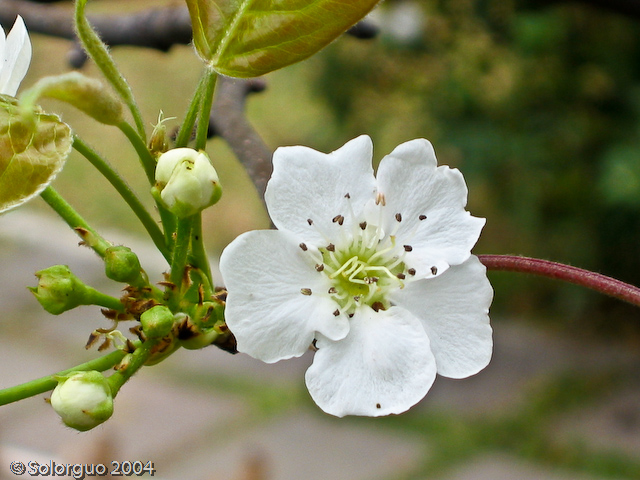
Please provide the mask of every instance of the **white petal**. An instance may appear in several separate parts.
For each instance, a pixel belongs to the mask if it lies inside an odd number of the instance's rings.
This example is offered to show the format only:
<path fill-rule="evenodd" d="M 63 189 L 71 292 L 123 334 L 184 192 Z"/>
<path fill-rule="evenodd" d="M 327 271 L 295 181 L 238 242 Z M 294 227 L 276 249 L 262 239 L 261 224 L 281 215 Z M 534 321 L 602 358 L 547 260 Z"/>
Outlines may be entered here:
<path fill-rule="evenodd" d="M 6 40 L 6 37 L 3 29 L 1 25 L 0 26 L 0 80 L 2 77 L 2 73 L 5 67 Z M 3 93 L 1 89 L 0 88 L 0 93 Z"/>
<path fill-rule="evenodd" d="M 273 155 L 274 171 L 266 190 L 265 199 L 271 219 L 277 228 L 287 230 L 297 234 L 305 240 L 317 245 L 324 245 L 328 238 L 334 239 L 340 226 L 331 220 L 340 214 L 345 217 L 345 229 L 354 221 L 349 213 L 349 202 L 358 216 L 367 200 L 375 197 L 375 182 L 372 166 L 372 156 L 373 146 L 369 136 L 360 136 L 330 154 L 325 154 L 306 147 L 299 146 L 278 148 Z M 309 225 L 308 218 L 314 222 L 313 226 Z"/>
<path fill-rule="evenodd" d="M 471 249 L 476 242 L 485 223 L 484 219 L 473 217 L 464 210 L 467 200 L 467 189 L 463 176 L 458 170 L 443 166 L 437 167 L 437 161 L 431 143 L 424 139 L 417 139 L 400 145 L 381 161 L 377 176 L 379 191 L 385 195 L 386 207 L 386 217 L 389 222 L 395 222 L 395 214 L 400 213 L 402 217 L 396 236 L 399 242 L 410 245 L 414 249 L 407 256 L 407 263 L 421 272 L 430 270 L 430 266 L 436 266 L 441 273 L 446 269 L 447 264 L 452 265 L 463 263 L 469 256 Z M 420 215 L 425 215 L 426 219 L 420 220 Z"/>
<path fill-rule="evenodd" d="M 238 237 L 223 251 L 220 261 L 220 270 L 228 290 L 225 314 L 227 324 L 236 337 L 238 344 L 238 350 L 268 363 L 301 355 L 308 349 L 317 332 L 336 340 L 344 338 L 350 328 L 345 315 L 333 316 L 337 306 L 327 293 L 330 285 L 326 276 L 316 271 L 307 253 L 303 252 L 295 236 L 285 232 L 271 230 L 248 232 Z M 302 295 L 301 288 L 311 288 L 312 295 Z"/>
<path fill-rule="evenodd" d="M 490 326 L 488 312 L 494 292 L 486 276 L 486 269 L 474 255 L 460 266 L 453 266 L 442 275 L 436 278 L 417 281 L 409 284 L 403 289 L 395 292 L 392 299 L 395 304 L 408 310 L 421 319 L 431 343 L 431 348 L 436 360 L 438 374 L 453 378 L 463 378 L 477 373 L 489 363 L 492 351 L 492 330 Z"/>
<path fill-rule="evenodd" d="M 316 345 L 319 349 L 315 354 L 313 363 L 306 373 L 306 384 L 313 399 L 324 411 L 336 416 L 355 415 L 378 416 L 404 412 L 423 398 L 434 382 L 436 371 L 435 361 L 429 346 L 429 340 L 419 320 L 405 310 L 393 307 L 386 311 L 375 312 L 368 308 L 359 309 L 351 320 L 351 329 L 348 336 L 343 340 L 335 342 L 319 337 Z"/>
<path fill-rule="evenodd" d="M 4 60 L 2 68 L 0 71 L 0 93 L 12 96 L 15 96 L 20 83 L 26 75 L 31 60 L 32 50 L 30 39 L 26 27 L 22 18 L 18 16 L 13 27 L 9 33 L 6 40 Z"/>

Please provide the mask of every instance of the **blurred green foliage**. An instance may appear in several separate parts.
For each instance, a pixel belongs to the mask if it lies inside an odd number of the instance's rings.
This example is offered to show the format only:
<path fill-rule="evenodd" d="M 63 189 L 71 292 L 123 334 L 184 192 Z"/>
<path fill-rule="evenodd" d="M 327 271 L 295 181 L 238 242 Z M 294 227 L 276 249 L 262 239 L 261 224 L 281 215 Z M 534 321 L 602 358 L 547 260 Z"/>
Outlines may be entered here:
<path fill-rule="evenodd" d="M 640 30 L 638 22 L 577 3 L 534 9 L 536 2 L 509 0 L 386 1 L 381 10 L 382 35 L 376 42 L 344 40 L 333 45 L 319 57 L 312 74 L 313 90 L 327 101 L 338 131 L 347 132 L 346 138 L 365 132 L 373 137 L 380 156 L 399 143 L 418 136 L 433 141 L 440 162 L 461 168 L 470 186 L 470 212 L 489 219 L 476 253 L 508 253 L 547 258 L 591 269 L 640 285 Z M 546 281 L 517 278 L 513 273 L 492 276 L 496 292 L 496 307 L 564 317 L 565 321 L 583 323 L 588 315 L 591 325 L 606 327 L 607 331 L 639 327 L 637 312 L 578 289 Z M 388 30 L 383 29 L 386 22 L 397 22 Z M 327 148 L 337 147 L 334 139 Z"/>

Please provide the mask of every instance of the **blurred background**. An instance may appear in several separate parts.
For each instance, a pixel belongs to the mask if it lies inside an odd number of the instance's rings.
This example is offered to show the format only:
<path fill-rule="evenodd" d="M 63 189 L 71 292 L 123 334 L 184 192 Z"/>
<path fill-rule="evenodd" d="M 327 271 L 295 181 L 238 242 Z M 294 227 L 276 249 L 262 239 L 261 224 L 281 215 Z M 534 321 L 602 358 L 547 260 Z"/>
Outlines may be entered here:
<path fill-rule="evenodd" d="M 307 61 L 267 75 L 267 90 L 248 98 L 247 116 L 270 148 L 300 143 L 329 153 L 363 132 L 373 137 L 377 162 L 401 142 L 422 136 L 433 143 L 440 163 L 460 168 L 469 186 L 469 211 L 488 220 L 474 253 L 517 254 L 549 259 L 594 270 L 640 286 L 640 4 L 636 16 L 590 5 L 599 2 L 512 0 L 386 0 L 367 20 L 379 28 L 379 35 L 367 40 L 344 36 Z M 291 409 L 304 412 L 295 439 L 336 438 L 355 433 L 358 445 L 368 445 L 369 429 L 382 437 L 373 449 L 345 450 L 315 464 L 313 449 L 297 454 L 314 467 L 303 475 L 282 472 L 272 454 L 273 437 L 259 432 L 254 456 L 238 456 L 234 478 L 383 478 L 387 479 L 578 478 L 640 478 L 640 356 L 640 312 L 630 306 L 572 286 L 522 275 L 491 272 L 490 277 L 496 293 L 492 311 L 496 336 L 494 362 L 485 373 L 461 383 L 439 379 L 422 406 L 404 416 L 379 420 L 352 419 L 338 422 L 317 412 L 308 399 L 301 380 L 308 355 L 288 366 L 262 366 L 248 359 L 211 353 L 220 365 L 238 365 L 244 379 L 216 370 L 206 382 L 197 381 L 210 358 L 172 360 L 164 374 L 197 389 L 213 388 L 248 404 L 251 412 L 279 436 L 278 423 Z M 178 126 L 202 70 L 191 46 L 176 46 L 166 53 L 126 47 L 113 48 L 113 55 L 132 86 L 150 129 L 161 111 Z M 224 188 L 223 200 L 204 214 L 207 242 L 213 258 L 234 238 L 244 231 L 269 227 L 268 217 L 248 177 L 222 139 L 214 137 L 207 146 Z M 74 154 L 53 185 L 94 225 L 144 240 L 144 231 L 104 179 L 82 158 Z M 117 130 L 102 126 L 58 103 L 47 102 L 42 106 L 61 115 L 83 139 L 100 150 L 144 198 L 148 187 L 133 151 Z M 34 59 L 24 86 L 43 76 L 68 71 L 69 41 L 33 35 Z M 90 2 L 90 12 L 122 12 L 177 2 L 104 0 Z M 393 469 L 360 472 L 356 463 L 373 464 L 372 456 L 386 459 L 383 452 L 391 452 Z M 30 214 L 49 214 L 45 203 L 36 200 L 23 209 Z M 233 478 L 197 470 L 194 478 Z M 100 79 L 100 74 L 90 61 L 82 71 Z M 334 457 L 341 467 L 326 469 Z M 566 421 L 570 427 L 547 428 Z"/>

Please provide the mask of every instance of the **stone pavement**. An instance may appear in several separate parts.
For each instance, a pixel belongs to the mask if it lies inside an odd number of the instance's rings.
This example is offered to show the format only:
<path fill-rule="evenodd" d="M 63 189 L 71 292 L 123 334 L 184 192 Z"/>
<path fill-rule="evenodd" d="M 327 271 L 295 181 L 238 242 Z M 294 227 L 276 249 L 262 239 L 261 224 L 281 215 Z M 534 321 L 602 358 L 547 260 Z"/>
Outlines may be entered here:
<path fill-rule="evenodd" d="M 268 366 L 243 355 L 232 356 L 213 347 L 198 351 L 180 351 L 157 367 L 143 369 L 120 391 L 112 420 L 90 432 L 80 434 L 63 426 L 42 395 L 0 408 L 0 480 L 16 478 L 8 469 L 11 462 L 103 463 L 110 467 L 112 460 L 153 461 L 158 479 L 229 480 L 383 480 L 390 479 L 497 480 L 640 478 L 640 355 L 616 345 L 593 344 L 560 337 L 524 322 L 494 320 L 495 348 L 492 365 L 473 378 L 456 381 L 438 378 L 428 397 L 408 414 L 388 419 L 336 419 L 323 414 L 311 403 L 303 387 L 303 374 L 311 359 L 310 355 Z M 92 359 L 97 353 L 81 348 L 92 329 L 108 325 L 95 308 L 80 308 L 57 317 L 46 315 L 25 287 L 35 285 L 33 272 L 54 264 L 66 264 L 86 282 L 116 296 L 120 286 L 103 278 L 101 262 L 57 219 L 22 209 L 0 217 L 0 389 Z M 105 237 L 134 248 L 153 279 L 165 268 L 159 255 L 147 249 L 147 243 L 113 231 Z"/>

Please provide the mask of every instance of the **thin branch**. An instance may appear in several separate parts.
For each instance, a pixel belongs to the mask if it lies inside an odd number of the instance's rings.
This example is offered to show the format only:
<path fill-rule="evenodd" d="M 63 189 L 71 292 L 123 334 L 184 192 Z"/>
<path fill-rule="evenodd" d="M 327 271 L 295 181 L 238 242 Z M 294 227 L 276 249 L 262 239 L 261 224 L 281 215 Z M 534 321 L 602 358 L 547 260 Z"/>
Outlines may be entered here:
<path fill-rule="evenodd" d="M 585 287 L 630 303 L 640 307 L 640 288 L 607 276 L 575 267 L 541 259 L 506 255 L 479 255 L 478 257 L 488 270 L 509 271 L 533 274 L 564 281 Z"/>
<path fill-rule="evenodd" d="M 225 139 L 250 176 L 259 194 L 263 199 L 267 182 L 272 174 L 272 151 L 267 146 L 246 118 L 244 109 L 246 97 L 250 93 L 264 89 L 264 81 L 260 79 L 243 80 L 226 77 L 220 77 L 210 119 L 210 127 L 213 133 L 218 135 Z"/>

